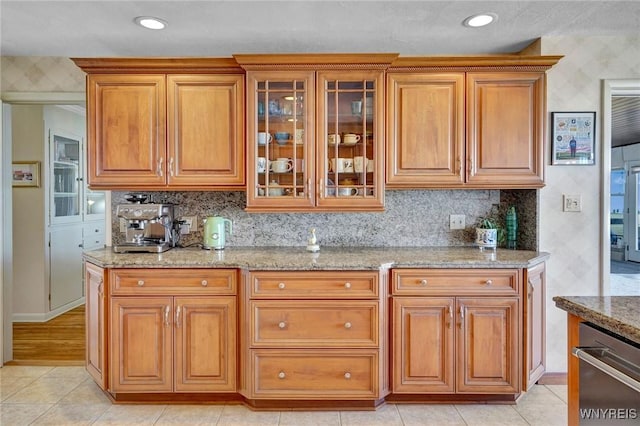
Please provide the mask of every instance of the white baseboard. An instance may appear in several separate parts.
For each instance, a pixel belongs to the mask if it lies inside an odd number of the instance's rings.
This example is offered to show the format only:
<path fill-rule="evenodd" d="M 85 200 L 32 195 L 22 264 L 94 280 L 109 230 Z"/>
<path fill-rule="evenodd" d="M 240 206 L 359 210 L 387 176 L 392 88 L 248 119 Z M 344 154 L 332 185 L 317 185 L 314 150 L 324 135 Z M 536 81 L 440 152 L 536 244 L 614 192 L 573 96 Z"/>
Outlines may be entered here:
<path fill-rule="evenodd" d="M 46 322 L 64 313 L 85 303 L 85 297 L 81 298 L 66 304 L 52 311 L 44 313 L 13 313 L 12 320 L 14 322 Z"/>

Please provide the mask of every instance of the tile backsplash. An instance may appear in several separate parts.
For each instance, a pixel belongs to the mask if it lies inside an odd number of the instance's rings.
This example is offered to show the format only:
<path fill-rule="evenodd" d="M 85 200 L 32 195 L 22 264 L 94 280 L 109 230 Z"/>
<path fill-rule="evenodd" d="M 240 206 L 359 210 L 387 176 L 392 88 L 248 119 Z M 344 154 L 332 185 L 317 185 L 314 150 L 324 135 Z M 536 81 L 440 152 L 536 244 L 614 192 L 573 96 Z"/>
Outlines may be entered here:
<path fill-rule="evenodd" d="M 221 216 L 233 220 L 233 235 L 226 239 L 226 246 L 305 246 L 312 228 L 316 229 L 318 243 L 322 246 L 419 246 L 423 247 L 472 245 L 475 234 L 474 225 L 477 218 L 493 212 L 503 219 L 507 206 L 515 205 L 518 216 L 518 249 L 537 250 L 537 190 L 405 190 L 386 192 L 385 212 L 375 213 L 245 213 L 246 197 L 244 192 L 155 192 L 147 193 L 152 201 L 176 204 L 176 217 L 198 215 L 198 230 L 182 236 L 179 244 L 183 246 L 196 245 L 202 242 L 202 219 L 211 216 Z M 120 232 L 118 219 L 115 215 L 116 204 L 127 203 L 124 196 L 130 192 L 113 191 L 112 196 L 113 244 L 124 242 L 124 234 Z M 449 230 L 449 214 L 465 214 L 466 226 L 464 230 Z"/>

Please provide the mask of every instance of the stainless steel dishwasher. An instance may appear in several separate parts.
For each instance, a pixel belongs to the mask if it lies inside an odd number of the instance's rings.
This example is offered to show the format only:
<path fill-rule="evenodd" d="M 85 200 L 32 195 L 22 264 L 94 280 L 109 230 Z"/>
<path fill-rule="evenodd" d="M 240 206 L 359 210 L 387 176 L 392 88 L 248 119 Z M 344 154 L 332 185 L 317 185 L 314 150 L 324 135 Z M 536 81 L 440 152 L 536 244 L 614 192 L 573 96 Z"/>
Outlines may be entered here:
<path fill-rule="evenodd" d="M 580 323 L 579 338 L 580 346 L 572 349 L 573 355 L 579 358 L 579 413 L 580 425 L 633 425 L 638 426 L 640 422 L 640 345 L 613 334 L 589 323 Z"/>

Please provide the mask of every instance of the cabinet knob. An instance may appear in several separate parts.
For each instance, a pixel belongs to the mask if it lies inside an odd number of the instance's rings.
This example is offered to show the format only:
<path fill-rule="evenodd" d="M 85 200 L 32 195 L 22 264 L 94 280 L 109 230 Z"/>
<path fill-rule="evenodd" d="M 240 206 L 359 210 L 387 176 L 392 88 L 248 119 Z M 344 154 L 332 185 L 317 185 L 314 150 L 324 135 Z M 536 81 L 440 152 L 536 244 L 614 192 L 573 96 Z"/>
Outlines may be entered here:
<path fill-rule="evenodd" d="M 350 372 L 346 372 L 344 375 L 344 378 L 348 380 L 349 378 L 350 380 L 351 376 Z"/>
<path fill-rule="evenodd" d="M 95 229 L 94 232 L 98 233 L 99 231 L 99 229 Z"/>
<path fill-rule="evenodd" d="M 278 285 L 279 290 L 280 289 L 284 289 L 286 286 L 284 282 L 280 282 Z"/>
<path fill-rule="evenodd" d="M 344 326 L 346 329 L 350 329 L 352 326 L 353 325 L 349 322 L 346 322 L 344 325 Z"/>
<path fill-rule="evenodd" d="M 280 329 L 284 329 L 286 327 L 286 323 L 283 321 L 284 322 L 280 322 L 278 325 L 278 326 Z"/>
<path fill-rule="evenodd" d="M 138 280 L 137 285 L 139 286 L 143 286 L 144 284 L 144 280 Z"/>
<path fill-rule="evenodd" d="M 208 281 L 206 280 L 202 280 L 201 283 L 202 286 L 206 287 L 208 285 Z"/>
<path fill-rule="evenodd" d="M 278 374 L 278 378 L 280 379 L 284 379 L 286 376 L 285 372 L 281 371 Z"/>
<path fill-rule="evenodd" d="M 425 279 L 423 279 L 420 281 L 420 285 L 422 286 L 426 286 L 428 283 L 429 282 Z"/>
<path fill-rule="evenodd" d="M 487 279 L 485 283 L 487 286 L 491 286 L 493 283 L 491 279 Z"/>
<path fill-rule="evenodd" d="M 345 289 L 350 289 L 352 286 L 350 282 L 346 282 L 344 285 Z"/>

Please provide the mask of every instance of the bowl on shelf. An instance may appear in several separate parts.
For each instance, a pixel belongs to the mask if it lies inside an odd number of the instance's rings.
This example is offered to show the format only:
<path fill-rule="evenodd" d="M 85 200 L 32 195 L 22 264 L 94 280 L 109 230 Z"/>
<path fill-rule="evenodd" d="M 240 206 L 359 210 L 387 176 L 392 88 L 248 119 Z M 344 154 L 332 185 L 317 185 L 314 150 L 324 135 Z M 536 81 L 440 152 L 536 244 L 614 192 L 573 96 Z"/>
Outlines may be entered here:
<path fill-rule="evenodd" d="M 274 132 L 274 137 L 277 143 L 281 145 L 283 145 L 287 143 L 290 138 L 290 133 L 288 132 Z"/>

